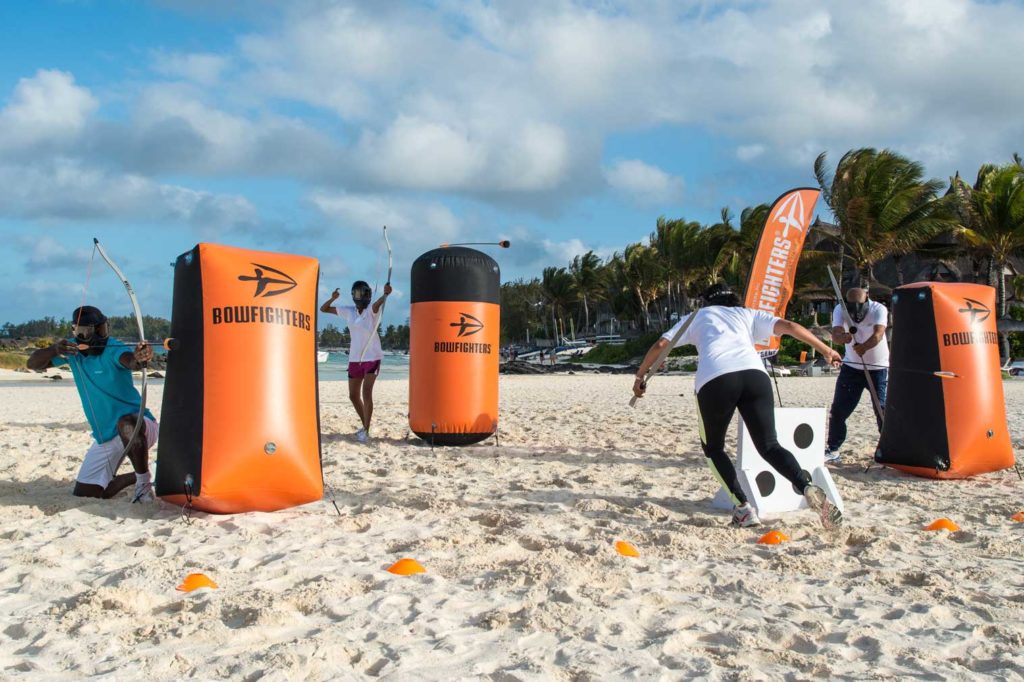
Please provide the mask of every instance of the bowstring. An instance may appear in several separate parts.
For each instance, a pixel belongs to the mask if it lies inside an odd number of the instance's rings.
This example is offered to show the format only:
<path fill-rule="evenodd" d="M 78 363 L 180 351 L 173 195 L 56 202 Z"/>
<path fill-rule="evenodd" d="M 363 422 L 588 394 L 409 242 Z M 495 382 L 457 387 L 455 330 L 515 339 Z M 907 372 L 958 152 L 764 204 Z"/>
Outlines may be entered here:
<path fill-rule="evenodd" d="M 83 284 L 80 304 L 78 313 L 78 317 L 73 324 L 77 326 L 80 322 L 81 317 L 87 296 L 87 293 L 91 278 L 92 269 L 97 251 L 95 243 L 89 259 L 85 281 Z M 88 387 L 83 386 L 83 393 L 86 399 L 86 404 L 92 419 L 93 424 L 99 425 L 95 410 Z M 106 471 L 112 481 L 116 474 L 116 470 L 120 465 L 124 457 L 127 453 L 127 448 L 125 448 L 121 460 L 119 460 L 117 466 L 111 471 L 110 459 L 106 458 L 104 462 Z M 76 354 L 75 361 L 79 363 L 79 370 L 82 375 L 82 381 L 85 382 L 88 378 L 84 365 L 84 360 L 80 355 Z"/>
<path fill-rule="evenodd" d="M 373 295 L 368 310 L 371 316 L 375 316 L 372 309 L 374 300 L 379 297 L 379 284 L 382 277 L 384 264 L 382 259 L 382 255 L 379 248 L 376 248 L 375 263 L 374 269 L 376 274 L 373 290 Z M 365 354 L 372 339 L 372 334 L 377 334 L 379 337 L 379 328 L 383 313 L 383 303 L 380 313 L 380 319 L 376 320 L 371 334 L 364 343 L 357 362 L 363 362 Z M 350 361 L 352 361 L 352 357 L 350 353 Z"/>

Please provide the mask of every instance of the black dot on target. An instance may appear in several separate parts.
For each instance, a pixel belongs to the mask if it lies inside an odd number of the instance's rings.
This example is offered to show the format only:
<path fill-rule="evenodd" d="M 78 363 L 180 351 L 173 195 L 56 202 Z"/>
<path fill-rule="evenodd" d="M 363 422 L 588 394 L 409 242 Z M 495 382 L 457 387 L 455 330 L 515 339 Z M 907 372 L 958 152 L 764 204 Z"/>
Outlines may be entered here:
<path fill-rule="evenodd" d="M 759 492 L 762 497 L 768 497 L 774 490 L 776 486 L 775 476 L 770 472 L 766 471 L 762 471 L 754 478 Z"/>
<path fill-rule="evenodd" d="M 814 430 L 809 424 L 803 423 L 798 426 L 794 432 L 794 443 L 797 448 L 802 449 L 806 449 L 812 444 L 814 437 Z"/>

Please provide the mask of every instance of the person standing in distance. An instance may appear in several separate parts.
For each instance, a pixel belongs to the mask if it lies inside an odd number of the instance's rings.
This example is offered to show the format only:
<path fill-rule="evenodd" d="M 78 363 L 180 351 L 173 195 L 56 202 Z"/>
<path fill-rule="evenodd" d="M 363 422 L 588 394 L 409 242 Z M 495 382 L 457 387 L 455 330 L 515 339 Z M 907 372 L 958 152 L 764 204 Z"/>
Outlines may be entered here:
<path fill-rule="evenodd" d="M 845 306 L 854 327 L 847 329 L 841 303 L 835 306 L 832 317 L 832 339 L 835 344 L 845 344 L 845 353 L 841 369 L 836 383 L 830 414 L 825 457 L 825 462 L 838 463 L 841 459 L 840 449 L 847 436 L 846 420 L 850 417 L 868 386 L 865 369 L 873 382 L 881 410 L 885 409 L 889 361 L 889 349 L 885 334 L 888 320 L 888 312 L 884 305 L 869 299 L 867 290 L 860 288 L 852 288 L 847 291 Z M 876 412 L 875 416 L 879 432 L 882 428 L 882 416 Z"/>
<path fill-rule="evenodd" d="M 370 423 L 373 411 L 373 387 L 380 370 L 383 353 L 378 332 L 380 309 L 393 290 L 389 283 L 384 285 L 384 294 L 371 306 L 372 289 L 366 282 L 361 280 L 353 283 L 351 291 L 353 305 L 336 307 L 332 305 L 340 296 L 340 289 L 335 289 L 330 299 L 321 306 L 320 312 L 339 315 L 346 323 L 350 334 L 348 373 L 349 397 L 363 425 L 354 435 L 360 443 L 368 443 Z"/>

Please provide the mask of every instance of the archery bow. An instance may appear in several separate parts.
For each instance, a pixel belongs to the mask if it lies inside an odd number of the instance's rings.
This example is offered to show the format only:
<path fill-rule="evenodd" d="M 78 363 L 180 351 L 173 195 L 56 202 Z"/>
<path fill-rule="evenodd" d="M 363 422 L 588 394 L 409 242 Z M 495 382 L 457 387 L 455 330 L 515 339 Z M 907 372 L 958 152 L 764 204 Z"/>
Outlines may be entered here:
<path fill-rule="evenodd" d="M 880 421 L 884 419 L 884 412 L 877 394 L 874 383 L 868 369 L 866 361 L 861 356 L 861 363 L 868 389 L 872 399 L 872 402 L 876 415 Z M 844 298 L 842 294 L 840 286 L 830 266 L 827 269 L 834 291 L 836 295 L 843 319 L 847 327 L 851 329 L 855 327 L 854 323 L 846 307 Z"/>
<path fill-rule="evenodd" d="M 376 334 L 381 320 L 382 320 L 387 298 L 385 297 L 381 304 L 373 330 L 365 342 L 360 354 L 358 362 L 362 362 L 373 334 Z M 383 238 L 385 242 L 388 254 L 388 271 L 386 285 L 391 285 L 392 267 L 392 248 L 388 237 L 386 225 L 383 228 Z M 373 314 L 372 307 L 371 302 L 371 314 Z"/>
<path fill-rule="evenodd" d="M 120 269 L 104 250 L 98 239 L 94 237 L 94 248 L 115 273 L 122 283 L 131 302 L 136 319 L 139 341 L 144 343 L 146 339 L 144 329 L 142 312 L 131 284 Z M 147 385 L 147 363 L 142 363 L 140 394 L 140 406 L 133 432 L 124 447 L 124 452 L 127 453 L 144 425 L 146 407 Z"/>

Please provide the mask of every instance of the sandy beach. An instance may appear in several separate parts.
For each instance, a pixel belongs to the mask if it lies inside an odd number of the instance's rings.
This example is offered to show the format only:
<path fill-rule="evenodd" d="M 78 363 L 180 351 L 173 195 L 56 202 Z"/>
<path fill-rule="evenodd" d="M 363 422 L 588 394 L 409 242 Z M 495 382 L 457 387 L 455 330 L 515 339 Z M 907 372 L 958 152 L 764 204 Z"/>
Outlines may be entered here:
<path fill-rule="evenodd" d="M 324 472 L 342 515 L 327 501 L 272 514 L 196 515 L 189 526 L 169 504 L 130 505 L 126 493 L 109 502 L 74 498 L 69 492 L 90 437 L 73 382 L 0 381 L 0 679 L 56 679 L 99 674 L 111 679 L 335 680 L 369 677 L 397 680 L 781 679 L 831 678 L 1020 679 L 1024 668 L 1024 524 L 1009 521 L 1024 506 L 1024 484 L 1012 470 L 955 482 L 925 480 L 877 467 L 864 472 L 877 436 L 866 398 L 853 416 L 844 462 L 832 471 L 846 502 L 847 527 L 831 536 L 822 535 L 809 511 L 790 514 L 760 530 L 730 528 L 727 515 L 709 507 L 717 487 L 700 454 L 690 377 L 658 377 L 636 411 L 627 406 L 630 376 L 514 376 L 501 378 L 501 441 L 467 448 L 430 448 L 406 436 L 407 381 L 380 381 L 376 392 L 375 439 L 364 447 L 352 438 L 357 424 L 342 382 L 321 382 Z M 787 378 L 779 381 L 786 405 L 828 407 L 835 380 Z M 1024 382 L 1005 382 L 1011 436 L 1018 449 L 1024 441 Z M 220 589 L 181 593 L 175 587 L 192 572 L 206 573 Z M 395 577 L 384 569 L 402 556 L 418 559 L 427 574 Z M 962 525 L 958 534 L 923 532 L 922 526 L 944 515 Z M 777 547 L 755 544 L 766 528 L 782 528 L 793 540 Z M 640 548 L 638 560 L 617 555 L 612 544 L 621 538 Z M 152 383 L 149 403 L 159 418 L 162 383 Z"/>

